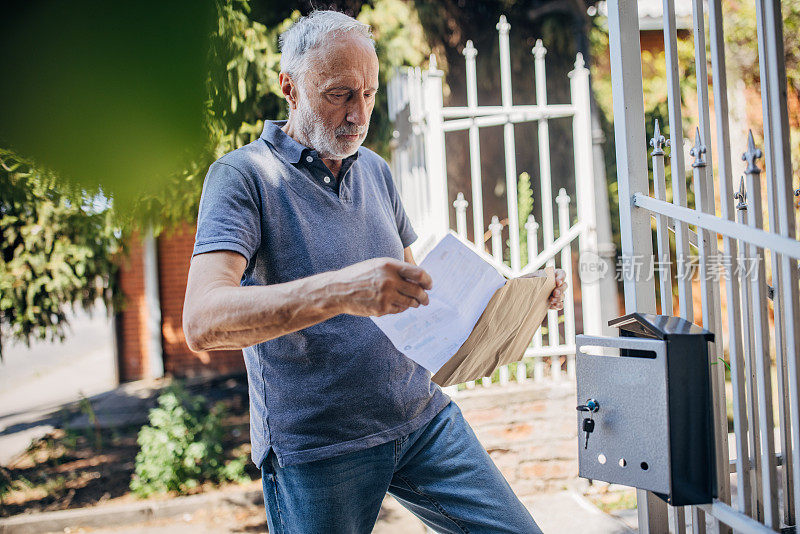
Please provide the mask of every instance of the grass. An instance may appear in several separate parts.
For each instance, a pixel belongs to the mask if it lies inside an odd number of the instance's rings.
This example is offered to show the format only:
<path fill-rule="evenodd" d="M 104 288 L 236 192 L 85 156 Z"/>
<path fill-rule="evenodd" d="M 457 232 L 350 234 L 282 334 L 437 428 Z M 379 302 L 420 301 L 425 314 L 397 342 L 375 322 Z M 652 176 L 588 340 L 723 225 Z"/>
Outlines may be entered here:
<path fill-rule="evenodd" d="M 616 511 L 636 509 L 637 504 L 636 491 L 631 488 L 618 487 L 621 489 L 612 489 L 611 490 L 612 486 L 607 486 L 598 493 L 587 495 L 588 499 L 605 513 L 611 513 Z"/>

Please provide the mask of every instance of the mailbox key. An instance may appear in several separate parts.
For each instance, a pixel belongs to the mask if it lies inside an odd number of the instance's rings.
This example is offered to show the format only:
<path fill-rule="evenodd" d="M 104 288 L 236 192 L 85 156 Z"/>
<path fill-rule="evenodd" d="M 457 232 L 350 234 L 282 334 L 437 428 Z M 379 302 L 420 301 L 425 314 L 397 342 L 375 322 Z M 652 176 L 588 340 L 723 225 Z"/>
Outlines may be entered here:
<path fill-rule="evenodd" d="M 595 421 L 591 418 L 584 418 L 583 423 L 582 430 L 586 433 L 585 444 L 585 449 L 589 448 L 588 447 L 589 434 L 593 432 L 595 425 Z"/>

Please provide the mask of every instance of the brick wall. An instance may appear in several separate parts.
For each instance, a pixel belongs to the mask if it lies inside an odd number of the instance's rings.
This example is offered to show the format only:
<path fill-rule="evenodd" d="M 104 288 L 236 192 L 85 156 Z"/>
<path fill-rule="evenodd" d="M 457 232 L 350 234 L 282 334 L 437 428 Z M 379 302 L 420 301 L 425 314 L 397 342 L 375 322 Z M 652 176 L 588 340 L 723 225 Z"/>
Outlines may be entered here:
<path fill-rule="evenodd" d="M 149 372 L 147 356 L 146 321 L 147 316 L 144 300 L 144 283 L 143 250 L 141 240 L 135 235 L 125 244 L 127 255 L 120 266 L 119 283 L 125 300 L 117 315 L 118 368 L 120 381 L 133 380 L 147 376 Z"/>
<path fill-rule="evenodd" d="M 229 373 L 244 369 L 244 361 L 240 350 L 211 351 L 193 352 L 187 347 L 182 327 L 182 315 L 186 284 L 196 228 L 194 224 L 186 224 L 176 229 L 161 235 L 158 241 L 159 287 L 162 315 L 162 332 L 165 357 L 165 372 L 177 376 L 195 376 L 207 374 Z"/>
<path fill-rule="evenodd" d="M 161 304 L 162 326 L 162 343 L 165 373 L 178 377 L 222 374 L 243 370 L 245 365 L 240 350 L 192 352 L 187 346 L 182 328 L 182 314 L 188 270 L 194 243 L 195 225 L 188 223 L 158 236 L 157 245 L 159 280 L 159 296 Z M 147 377 L 149 372 L 148 363 L 146 328 L 147 313 L 144 297 L 144 269 L 142 243 L 135 235 L 126 245 L 129 254 L 122 267 L 120 275 L 120 285 L 126 300 L 126 305 L 118 316 L 120 324 L 119 355 L 120 381 L 136 380 Z"/>
<path fill-rule="evenodd" d="M 494 386 L 487 388 L 478 387 L 456 393 L 451 397 L 459 406 L 481 442 L 520 498 L 529 497 L 538 493 L 557 491 L 572 487 L 577 481 L 577 453 L 576 392 L 573 380 L 564 379 L 562 383 L 541 383 L 529 382 L 519 385 L 513 383 L 502 387 Z"/>

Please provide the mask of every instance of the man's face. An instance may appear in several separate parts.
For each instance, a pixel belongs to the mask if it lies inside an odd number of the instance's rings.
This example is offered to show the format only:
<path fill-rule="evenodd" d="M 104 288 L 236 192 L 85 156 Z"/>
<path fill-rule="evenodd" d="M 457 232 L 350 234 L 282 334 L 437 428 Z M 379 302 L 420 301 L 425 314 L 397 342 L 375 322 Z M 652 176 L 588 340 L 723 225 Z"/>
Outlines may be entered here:
<path fill-rule="evenodd" d="M 299 127 L 312 147 L 319 152 L 321 157 L 328 159 L 342 159 L 355 153 L 366 137 L 378 85 L 378 59 L 369 42 L 362 37 L 347 35 L 334 40 L 330 44 L 311 52 L 307 69 L 299 84 L 297 106 L 292 112 Z"/>

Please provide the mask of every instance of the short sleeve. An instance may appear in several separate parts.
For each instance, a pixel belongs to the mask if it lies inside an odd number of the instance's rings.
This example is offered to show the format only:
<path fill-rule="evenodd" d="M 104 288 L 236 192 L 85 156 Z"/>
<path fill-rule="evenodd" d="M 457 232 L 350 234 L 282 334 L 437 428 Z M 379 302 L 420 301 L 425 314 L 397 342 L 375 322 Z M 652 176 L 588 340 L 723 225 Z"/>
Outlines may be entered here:
<path fill-rule="evenodd" d="M 195 243 L 192 255 L 221 250 L 235 251 L 241 254 L 249 261 L 260 246 L 261 238 L 261 222 L 260 197 L 252 180 L 248 180 L 238 169 L 228 164 L 217 161 L 211 165 L 205 179 L 200 202 Z"/>
<path fill-rule="evenodd" d="M 398 231 L 404 248 L 410 246 L 418 237 L 412 226 L 410 221 L 406 213 L 399 194 L 397 190 L 388 164 L 383 160 L 383 168 L 385 179 L 387 189 L 392 206 Z"/>

